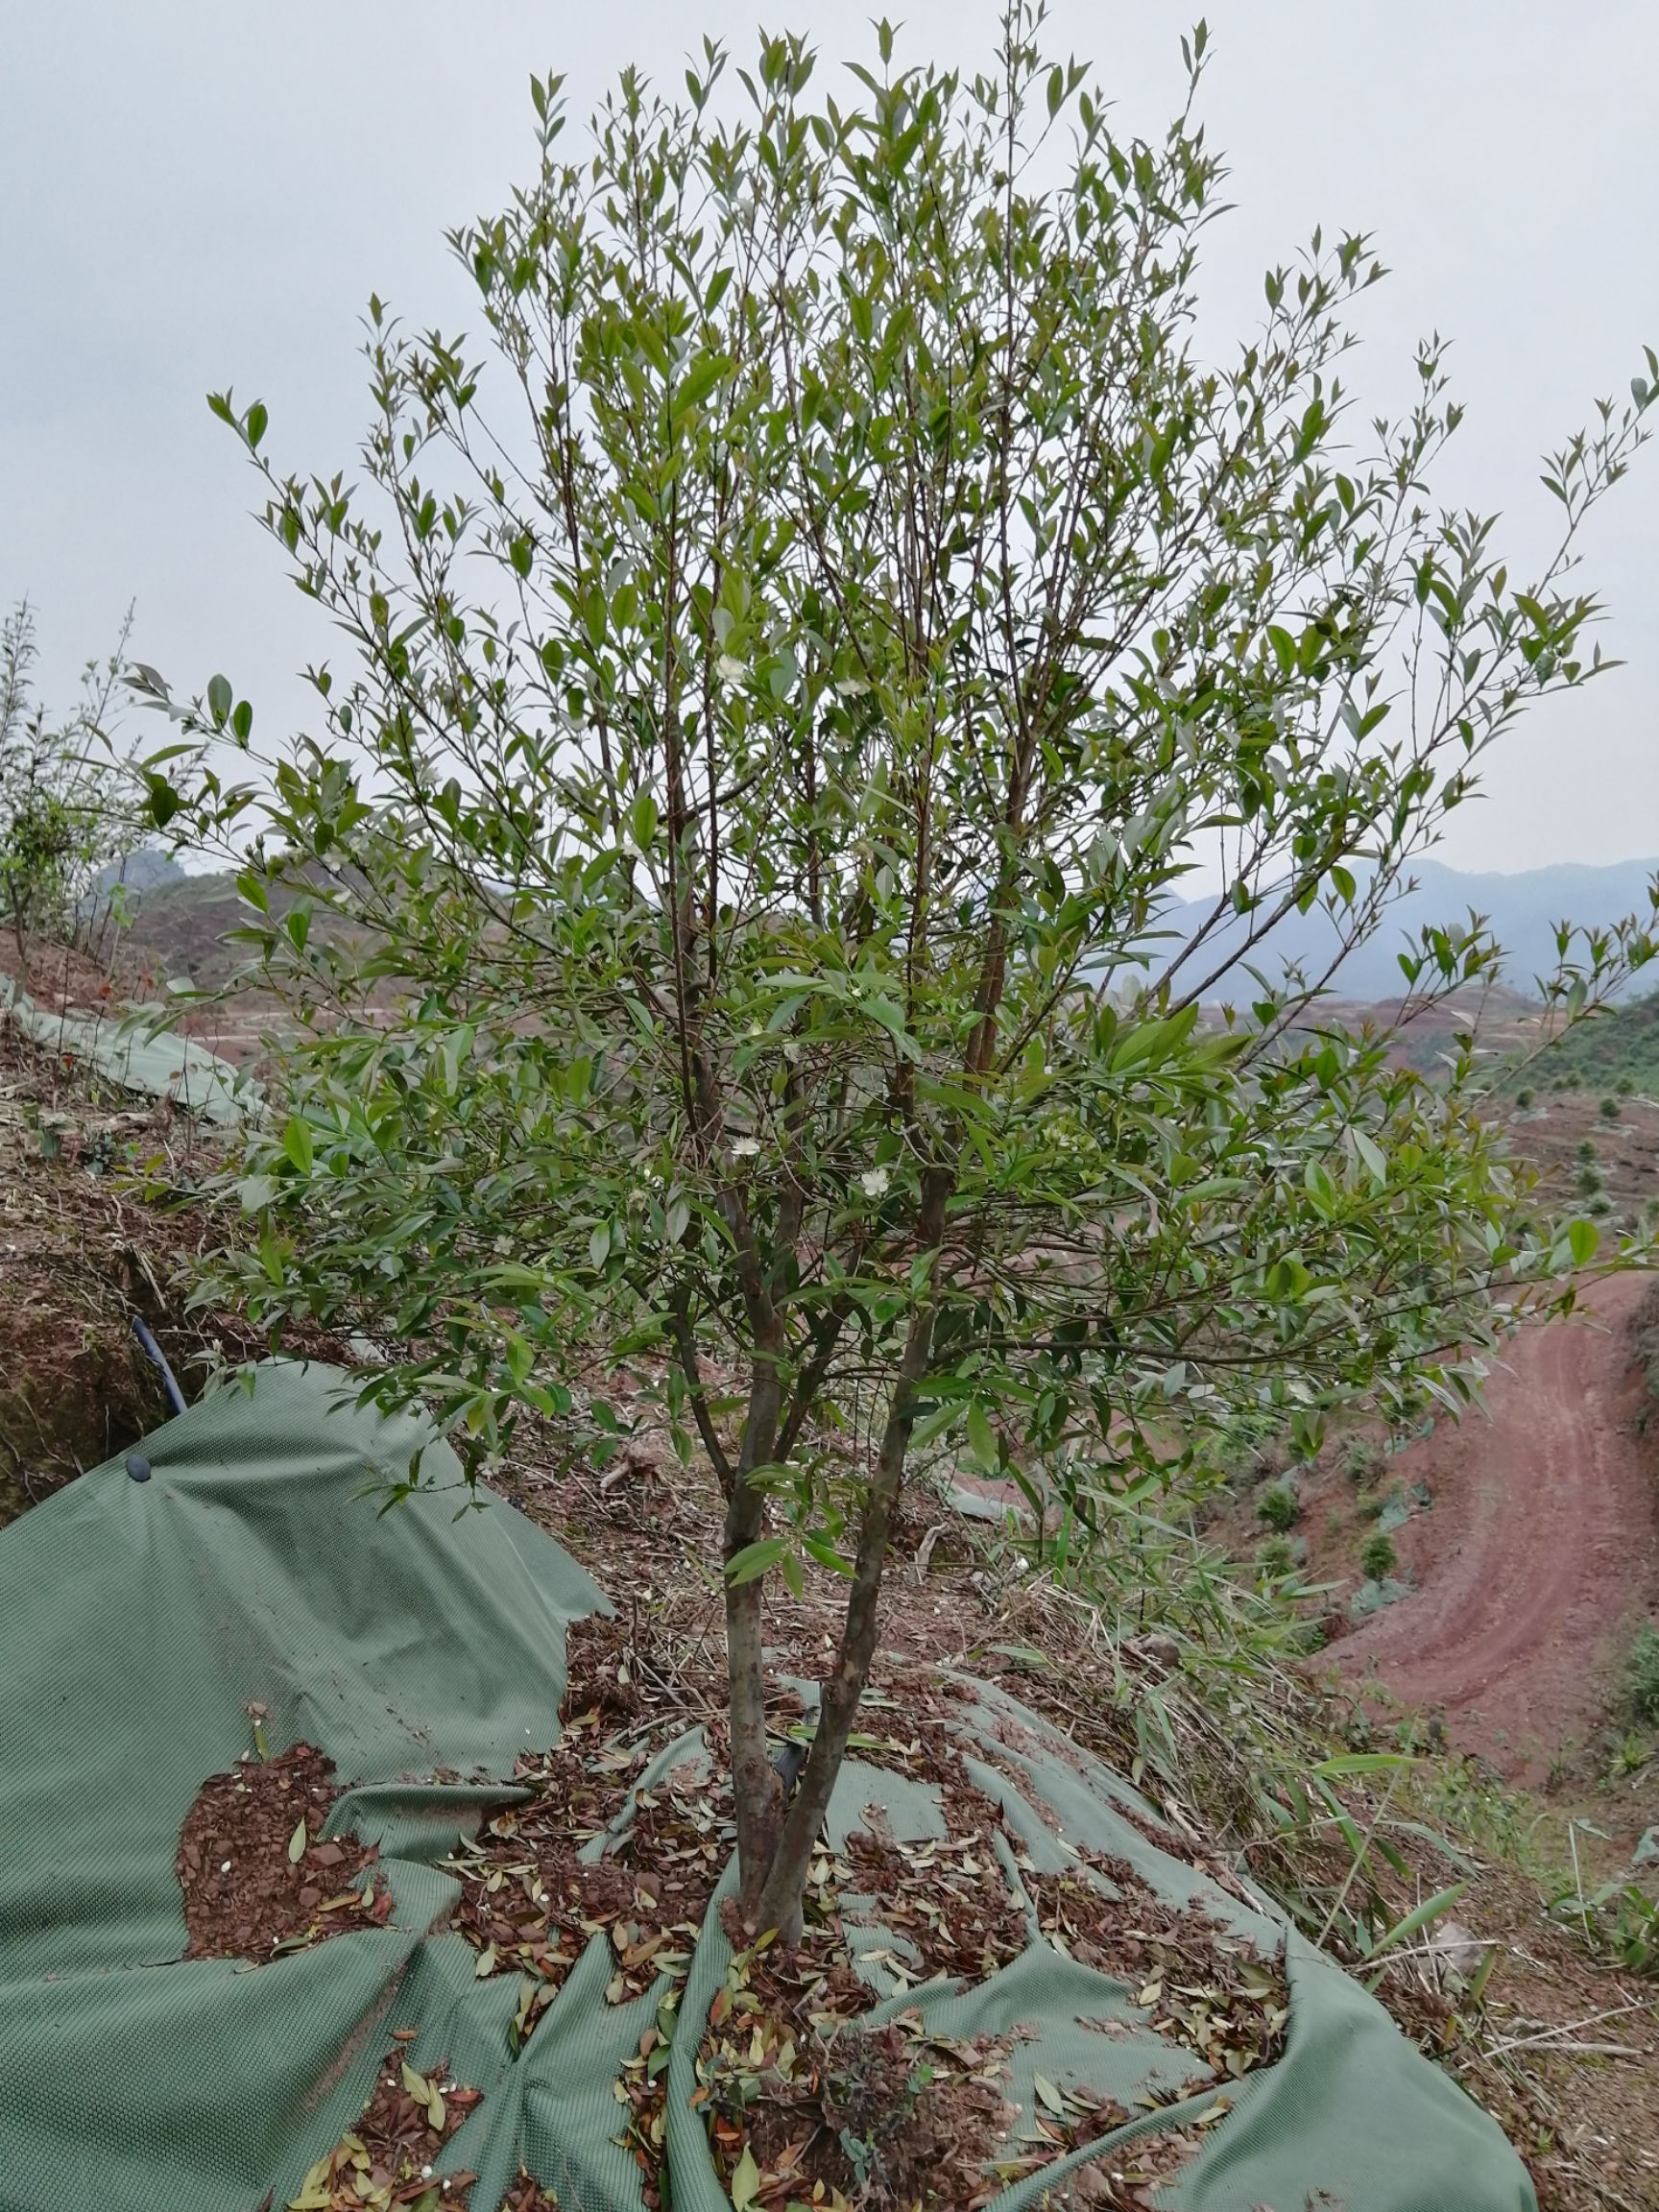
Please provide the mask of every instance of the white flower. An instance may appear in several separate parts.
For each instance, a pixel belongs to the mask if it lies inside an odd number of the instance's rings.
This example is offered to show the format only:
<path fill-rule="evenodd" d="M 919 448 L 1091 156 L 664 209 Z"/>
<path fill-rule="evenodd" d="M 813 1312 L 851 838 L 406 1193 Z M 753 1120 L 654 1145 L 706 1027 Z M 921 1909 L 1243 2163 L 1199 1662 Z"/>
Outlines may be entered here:
<path fill-rule="evenodd" d="M 862 1173 L 859 1179 L 862 1188 L 868 1196 L 878 1199 L 887 1190 L 891 1179 L 889 1171 L 883 1167 L 876 1167 Z"/>
<path fill-rule="evenodd" d="M 732 1156 L 735 1159 L 749 1158 L 758 1155 L 760 1148 L 759 1141 L 751 1137 L 735 1139 L 731 1146 Z"/>
<path fill-rule="evenodd" d="M 746 677 L 747 670 L 744 663 L 728 654 L 722 653 L 717 660 L 717 671 L 722 679 L 730 683 L 739 683 Z"/>

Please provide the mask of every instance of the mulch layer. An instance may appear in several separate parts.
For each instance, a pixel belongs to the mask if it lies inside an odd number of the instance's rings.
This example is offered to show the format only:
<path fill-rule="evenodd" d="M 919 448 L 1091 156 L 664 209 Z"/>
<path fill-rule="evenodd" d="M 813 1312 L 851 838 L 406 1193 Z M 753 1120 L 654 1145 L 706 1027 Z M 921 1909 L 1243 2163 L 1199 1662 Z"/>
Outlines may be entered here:
<path fill-rule="evenodd" d="M 1079 2166 L 1045 2194 L 1045 2212 L 1161 2212 L 1154 2200 L 1186 2169 L 1202 2146 L 1202 2133 L 1189 2127 L 1146 2134 Z"/>
<path fill-rule="evenodd" d="M 1284 1967 L 1197 1911 L 1168 1908 L 1123 1861 L 1087 1852 L 1063 1875 L 1040 1875 L 996 1803 L 971 1780 L 943 1715 L 952 1702 L 943 1685 L 909 1684 L 902 1731 L 890 1739 L 861 1734 L 855 1755 L 938 1788 L 945 1837 L 902 1843 L 872 1809 L 839 1855 L 821 1847 L 809 1870 L 804 1940 L 790 1951 L 764 1937 L 752 1943 L 733 1909 L 726 1920 L 736 1956 L 711 2009 L 698 2056 L 699 2088 L 718 2174 L 734 2199 L 775 2212 L 799 2202 L 861 2212 L 975 2212 L 1014 2180 L 1108 2134 L 1137 2116 L 1113 2100 L 1038 2080 L 1036 2108 L 1013 2142 L 1006 2045 L 939 2038 L 909 2011 L 875 2030 L 860 2024 L 873 1993 L 853 1964 L 848 1927 L 872 1924 L 893 1937 L 880 1960 L 902 1988 L 940 1976 L 976 1984 L 1022 1955 L 1030 1940 L 1028 1922 L 999 1865 L 996 1837 L 1010 1850 L 1046 1941 L 1126 1984 L 1154 2030 L 1199 2057 L 1218 2088 L 1280 2056 L 1289 2012 Z M 1063 2186 L 1065 2205 L 1138 2212 L 1193 2152 L 1199 2137 L 1190 2126 L 1154 2134 L 1090 2163 Z M 644 2050 L 626 2080 L 642 2170 L 661 2140 L 660 2095 Z M 1213 2118 L 1230 2108 L 1218 2094 Z"/>
<path fill-rule="evenodd" d="M 1060 1950 L 1104 1974 L 1128 1982 L 1138 2005 L 1150 2009 L 1152 2030 L 1197 2056 L 1218 2080 L 1234 2079 L 1275 2060 L 1284 2051 L 1290 1997 L 1280 1959 L 1264 1959 L 1248 1939 L 1233 1935 L 1196 1909 L 1172 1909 L 1122 1860 L 1086 1850 L 1080 1853 L 1078 1869 L 1056 1875 L 1024 1872 L 1044 1936 Z"/>
<path fill-rule="evenodd" d="M 474 2175 L 462 2170 L 443 2178 L 434 2176 L 434 2162 L 482 2100 L 481 2093 L 448 2080 L 446 2061 L 422 2074 L 408 2063 L 399 2041 L 393 2044 L 363 2115 L 331 2151 L 311 2167 L 298 2195 L 288 2201 L 284 2212 L 393 2212 L 394 2207 L 419 2212 L 440 2212 L 440 2206 L 466 2212 Z M 551 2200 L 521 2195 L 508 2200 L 515 2212 L 537 2212 Z"/>
<path fill-rule="evenodd" d="M 260 1962 L 367 1925 L 385 1925 L 394 1907 L 390 1890 L 374 1869 L 378 1846 L 366 1846 L 350 1832 L 323 1841 L 321 1832 L 338 1794 L 332 1762 L 303 1742 L 270 1759 L 250 1752 L 236 1767 L 207 1779 L 184 1819 L 176 1862 L 188 1933 L 186 1958 L 236 1958 Z"/>

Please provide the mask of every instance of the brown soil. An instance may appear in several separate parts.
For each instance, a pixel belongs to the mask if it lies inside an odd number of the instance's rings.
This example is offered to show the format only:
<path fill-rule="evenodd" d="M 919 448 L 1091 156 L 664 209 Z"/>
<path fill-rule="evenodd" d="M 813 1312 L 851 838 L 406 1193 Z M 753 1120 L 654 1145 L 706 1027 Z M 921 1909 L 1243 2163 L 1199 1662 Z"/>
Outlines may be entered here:
<path fill-rule="evenodd" d="M 421 2212 L 436 2212 L 439 2205 L 467 2212 L 473 2174 L 459 2171 L 441 2182 L 433 2180 L 433 2168 L 441 2152 L 482 2101 L 481 2093 L 449 2080 L 446 2060 L 422 2073 L 407 2064 L 402 2045 L 413 2033 L 408 2031 L 387 2055 L 373 2093 L 363 2114 L 334 2148 L 309 2170 L 295 2204 L 324 2212 L 365 2212 L 365 2206 L 420 2207 Z M 523 2194 L 523 2178 L 504 2202 L 504 2212 L 538 2212 L 554 2202 L 530 2185 L 530 2194 Z M 271 2197 L 260 2211 L 269 2212 Z"/>
<path fill-rule="evenodd" d="M 84 1066 L 36 1045 L 0 1011 L 0 1527 L 86 1469 L 127 1449 L 169 1417 L 160 1379 L 131 1333 L 134 1314 L 150 1326 L 187 1400 L 198 1395 L 210 1365 L 253 1358 L 277 1346 L 229 1311 L 186 1311 L 184 1279 L 236 1226 L 197 1194 L 204 1178 L 224 1165 L 226 1141 L 171 1105 L 139 1103 Z M 349 1359 L 345 1346 L 321 1332 L 301 1330 L 286 1336 L 282 1349 L 336 1361 Z"/>
<path fill-rule="evenodd" d="M 1536 1883 L 1507 1865 L 1482 1864 L 1456 1913 L 1496 1954 L 1479 2011 L 1422 1954 L 1390 1966 L 1379 1993 L 1402 2025 L 1497 2120 L 1525 2158 L 1543 2212 L 1648 2212 L 1659 2203 L 1659 1986 L 1651 1980 L 1614 1971 L 1588 1950 L 1575 1927 L 1544 1914 Z"/>
<path fill-rule="evenodd" d="M 1350 1677 L 1374 1674 L 1403 1706 L 1443 1716 L 1454 1744 L 1480 1753 L 1514 1778 L 1541 1779 L 1564 1745 L 1582 1743 L 1608 1706 L 1621 1632 L 1659 1588 L 1659 1485 L 1632 1433 L 1626 1324 L 1647 1288 L 1646 1277 L 1625 1276 L 1599 1285 L 1588 1301 L 1597 1325 L 1552 1324 L 1524 1334 L 1488 1387 L 1489 1419 L 1476 1410 L 1394 1457 L 1389 1466 L 1402 1484 L 1427 1479 L 1434 1503 L 1395 1533 L 1396 1550 L 1419 1588 L 1341 1640 L 1332 1653 Z"/>
<path fill-rule="evenodd" d="M 250 1755 L 236 1767 L 206 1781 L 182 1823 L 177 1864 L 189 1937 L 185 1956 L 192 1958 L 236 1958 L 258 1962 L 390 1917 L 392 1895 L 374 1871 L 377 1847 L 365 1845 L 350 1832 L 323 1841 L 319 1836 L 337 1796 L 331 1761 L 302 1742 L 269 1761 Z"/>

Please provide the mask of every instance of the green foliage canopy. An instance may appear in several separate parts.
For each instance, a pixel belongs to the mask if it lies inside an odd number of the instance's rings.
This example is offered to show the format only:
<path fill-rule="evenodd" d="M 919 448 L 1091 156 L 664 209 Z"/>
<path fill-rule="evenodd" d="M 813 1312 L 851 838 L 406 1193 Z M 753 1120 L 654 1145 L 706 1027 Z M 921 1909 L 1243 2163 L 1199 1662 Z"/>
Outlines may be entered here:
<path fill-rule="evenodd" d="M 183 729 L 149 771 L 177 830 L 240 842 L 261 971 L 300 1017 L 285 1114 L 254 1139 L 240 1191 L 258 1233 L 224 1268 L 264 1319 L 313 1315 L 396 1342 L 377 1392 L 425 1394 L 484 1466 L 524 1407 L 564 1417 L 574 1362 L 596 1349 L 651 1365 L 679 1449 L 704 1452 L 721 1481 L 733 1758 L 744 1897 L 758 1924 L 785 1927 L 874 1651 L 881 1568 L 905 1471 L 943 1452 L 1045 1494 L 1087 1530 L 1245 1424 L 1294 1429 L 1310 1450 L 1327 1405 L 1456 1403 L 1510 1308 L 1594 1244 L 1539 1228 L 1521 1178 L 1472 1109 L 1472 1055 L 1437 1090 L 1316 1019 L 1325 975 L 1272 979 L 1250 965 L 1277 916 L 1323 902 L 1349 946 L 1379 926 L 1405 874 L 1527 700 L 1594 674 L 1593 602 L 1571 589 L 1575 533 L 1638 445 L 1650 382 L 1550 461 L 1562 548 L 1527 590 L 1511 586 L 1484 519 L 1435 510 L 1425 478 L 1456 421 L 1437 343 L 1422 350 L 1411 414 L 1364 428 L 1340 379 L 1350 302 L 1381 275 L 1367 241 L 1344 236 L 1268 275 L 1261 330 L 1216 365 L 1191 335 L 1198 250 L 1223 174 L 1189 107 L 1157 141 L 1116 137 L 1086 70 L 1041 55 L 1040 12 L 1017 1 L 987 76 L 899 66 L 886 26 L 844 105 L 796 38 L 766 38 L 748 71 L 710 46 L 673 103 L 627 72 L 570 158 L 560 81 L 533 83 L 541 160 L 507 210 L 453 233 L 489 332 L 488 361 L 370 307 L 373 421 L 359 479 L 281 475 L 266 456 L 267 410 L 214 397 L 266 480 L 268 528 L 353 651 L 349 678 L 313 671 L 321 725 L 239 778 L 224 747 L 253 755 L 252 708 L 220 677 L 190 709 L 142 678 Z M 811 1758 L 787 1808 L 764 1759 L 762 1593 L 821 1569 L 846 1579 L 847 1614 Z M 1403 959 L 1419 998 L 1488 972 L 1496 950 L 1475 929 L 1431 931 Z M 1170 894 L 1212 854 L 1226 878 L 1212 913 L 1177 943 L 1157 934 Z M 1650 949 L 1636 919 L 1596 941 L 1575 1004 Z"/>

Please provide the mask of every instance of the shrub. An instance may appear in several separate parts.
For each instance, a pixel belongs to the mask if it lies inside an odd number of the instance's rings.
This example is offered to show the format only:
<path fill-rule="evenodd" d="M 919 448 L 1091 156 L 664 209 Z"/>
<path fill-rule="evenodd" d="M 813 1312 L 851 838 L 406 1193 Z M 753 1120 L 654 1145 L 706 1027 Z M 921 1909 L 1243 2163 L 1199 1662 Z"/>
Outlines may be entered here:
<path fill-rule="evenodd" d="M 1524 1111 L 1529 1109 L 1534 1104 L 1536 1094 L 1532 1087 L 1527 1086 L 1519 1090 L 1516 1094 L 1516 1106 Z"/>
<path fill-rule="evenodd" d="M 1586 1208 L 1587 1214 L 1599 1218 L 1605 1217 L 1612 1213 L 1612 1201 L 1603 1191 L 1589 1198 Z"/>
<path fill-rule="evenodd" d="M 1617 1097 L 1610 1094 L 1600 1098 L 1599 1110 L 1601 1117 L 1610 1121 L 1620 1120 L 1622 1111 L 1621 1102 Z"/>
<path fill-rule="evenodd" d="M 1300 1514 L 1300 1505 L 1294 1490 L 1287 1483 L 1281 1481 L 1272 1484 L 1263 1491 L 1257 1503 L 1257 1516 L 1269 1527 L 1282 1533 L 1293 1527 Z"/>
<path fill-rule="evenodd" d="M 1295 1562 L 1290 1543 L 1286 1535 L 1279 1533 L 1271 1536 L 1260 1546 L 1257 1555 L 1257 1564 L 1260 1575 L 1266 1578 L 1277 1578 L 1289 1575 L 1293 1570 Z"/>
<path fill-rule="evenodd" d="M 1587 1137 L 1579 1142 L 1575 1156 L 1579 1162 L 1586 1164 L 1594 1164 L 1598 1159 L 1597 1147 L 1593 1140 Z"/>
<path fill-rule="evenodd" d="M 1382 1449 L 1374 1437 L 1357 1436 L 1349 1440 L 1344 1455 L 1345 1472 L 1354 1482 L 1361 1484 L 1371 1479 L 1379 1470 L 1382 1456 Z"/>
<path fill-rule="evenodd" d="M 28 939 L 34 935 L 93 952 L 110 917 L 110 899 L 101 889 L 111 863 L 137 838 L 131 788 L 115 753 L 100 753 L 127 644 L 131 616 L 108 663 L 89 663 L 84 674 L 82 700 L 68 716 L 52 715 L 35 693 L 36 635 L 34 614 L 26 602 L 0 621 L 0 916 L 13 936 L 20 982 L 28 989 Z"/>
<path fill-rule="evenodd" d="M 1253 1459 L 1253 1472 L 1255 1479 L 1260 1480 L 1283 1479 L 1293 1462 L 1293 1452 L 1289 1441 L 1285 1436 L 1272 1436 L 1263 1440 L 1256 1447 Z"/>
<path fill-rule="evenodd" d="M 1648 1623 L 1638 1634 L 1633 1645 L 1627 1668 L 1627 1683 L 1630 1703 L 1638 1719 L 1659 1725 L 1659 1630 Z"/>
<path fill-rule="evenodd" d="M 1575 1179 L 1576 1188 L 1584 1196 L 1592 1196 L 1603 1189 L 1603 1179 L 1598 1167 L 1590 1165 L 1581 1168 Z"/>
<path fill-rule="evenodd" d="M 1042 64 L 1037 0 L 1009 0 L 995 72 L 864 71 L 869 96 L 820 93 L 803 42 L 768 36 L 739 96 L 713 47 L 685 105 L 659 105 L 632 75 L 567 159 L 559 83 L 537 83 L 534 163 L 503 212 L 452 235 L 487 330 L 455 342 L 368 306 L 373 417 L 348 492 L 276 466 L 267 406 L 210 397 L 260 473 L 266 524 L 345 646 L 350 676 L 316 669 L 308 733 L 254 749 L 252 705 L 216 675 L 145 767 L 153 809 L 178 838 L 237 853 L 261 950 L 260 979 L 299 1012 L 273 1118 L 251 1137 L 238 1182 L 280 1267 L 224 1264 L 260 1309 L 389 1320 L 414 1354 L 373 1376 L 380 1404 L 424 1397 L 480 1476 L 526 1409 L 565 1421 L 578 1362 L 637 1354 L 657 1362 L 676 1456 L 706 1458 L 719 1484 L 732 1783 L 742 1917 L 794 1943 L 819 1832 L 876 1653 L 889 1539 L 928 1446 L 961 1444 L 990 1476 L 1039 1458 L 1091 1516 L 1089 1434 L 1162 1484 L 1164 1438 L 1231 1431 L 1271 1392 L 1313 1449 L 1312 1407 L 1363 1400 L 1391 1419 L 1494 1336 L 1493 1279 L 1544 1283 L 1554 1247 L 1474 1112 L 1472 1056 L 1441 1091 L 1397 1069 L 1384 1032 L 1311 1036 L 1312 978 L 1256 985 L 1248 1035 L 1220 1036 L 1199 1015 L 1286 903 L 1342 912 L 1345 943 L 1380 930 L 1389 892 L 1527 700 L 1589 676 L 1573 534 L 1640 445 L 1649 387 L 1551 465 L 1568 539 L 1533 590 L 1517 589 L 1479 517 L 1446 523 L 1423 480 L 1456 419 L 1438 344 L 1423 349 L 1408 415 L 1369 434 L 1339 394 L 1348 297 L 1372 279 L 1362 238 L 1329 239 L 1268 282 L 1246 344 L 1214 371 L 1189 343 L 1199 243 L 1222 172 L 1195 124 L 1119 146 L 1083 69 Z M 786 1801 L 765 1738 L 775 1604 L 812 1565 L 851 1570 L 807 1761 Z M 1229 874 L 1150 981 L 1114 994 L 1212 830 L 1228 836 Z M 1405 963 L 1420 1002 L 1490 974 L 1498 948 L 1479 926 L 1422 930 Z M 1639 947 L 1634 917 L 1598 935 L 1583 991 L 1599 997 Z M 310 1022 L 323 918 L 329 922 L 327 1027 Z"/>
<path fill-rule="evenodd" d="M 1362 1569 L 1369 1579 L 1381 1582 L 1392 1573 L 1397 1563 L 1396 1548 L 1390 1536 L 1378 1530 L 1365 1541 L 1360 1556 Z"/>
<path fill-rule="evenodd" d="M 1621 1097 L 1628 1097 L 1634 1094 L 1636 1086 L 1631 1076 L 1624 1074 L 1620 1076 L 1615 1085 L 1615 1093 Z"/>

